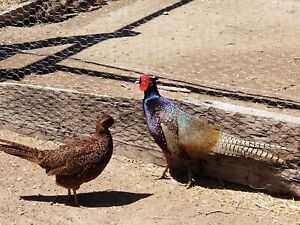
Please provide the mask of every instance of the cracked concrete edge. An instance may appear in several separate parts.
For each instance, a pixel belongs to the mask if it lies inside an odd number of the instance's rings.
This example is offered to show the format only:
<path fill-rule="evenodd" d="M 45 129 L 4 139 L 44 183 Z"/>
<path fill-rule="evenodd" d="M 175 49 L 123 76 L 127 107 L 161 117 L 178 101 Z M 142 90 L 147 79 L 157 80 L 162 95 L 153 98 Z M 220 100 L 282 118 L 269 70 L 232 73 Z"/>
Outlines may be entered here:
<path fill-rule="evenodd" d="M 211 100 L 203 102 L 196 99 L 188 98 L 186 102 L 197 105 L 201 105 L 206 106 L 204 105 L 210 106 L 214 108 L 219 108 L 217 109 L 223 110 L 234 113 L 240 113 L 258 117 L 263 117 L 272 119 L 285 122 L 297 124 L 300 126 L 300 117 L 292 116 L 279 113 L 270 112 L 263 110 L 255 109 L 250 107 L 242 106 L 237 105 L 218 101 Z"/>
<path fill-rule="evenodd" d="M 96 117 L 99 113 L 108 113 L 115 118 L 116 122 L 112 128 L 112 132 L 114 139 L 115 153 L 155 164 L 164 165 L 164 158 L 162 153 L 150 136 L 145 123 L 140 100 L 121 97 L 110 97 L 83 93 L 76 91 L 21 84 L 13 84 L 1 83 L 0 88 L 0 129 L 13 131 L 19 133 L 44 139 L 65 142 L 77 137 L 82 137 L 93 131 Z M 203 117 L 220 129 L 243 138 L 260 140 L 269 143 L 283 145 L 293 148 L 285 152 L 272 152 L 280 156 L 299 157 L 300 127 L 298 123 L 277 120 L 281 117 L 272 118 L 249 114 L 243 110 L 239 113 L 237 105 L 234 111 L 227 111 L 228 107 L 223 108 L 219 104 L 217 108 L 212 104 L 196 104 L 186 101 L 178 101 L 181 107 L 189 113 Z M 264 166 L 258 162 L 247 159 L 227 157 L 217 157 L 204 163 L 201 167 L 206 175 L 254 187 L 266 186 L 265 191 L 289 194 L 293 196 L 300 196 L 300 185 L 296 185 L 285 178 L 285 173 L 296 172 L 284 169 L 278 172 L 271 166 Z M 273 184 L 268 186 L 269 182 Z"/>

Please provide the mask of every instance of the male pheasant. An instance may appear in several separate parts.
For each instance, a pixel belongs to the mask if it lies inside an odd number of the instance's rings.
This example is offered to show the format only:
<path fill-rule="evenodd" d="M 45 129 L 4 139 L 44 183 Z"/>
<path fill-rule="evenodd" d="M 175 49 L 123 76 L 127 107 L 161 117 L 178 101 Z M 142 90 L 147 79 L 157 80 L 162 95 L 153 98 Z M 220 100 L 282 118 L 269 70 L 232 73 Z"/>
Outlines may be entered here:
<path fill-rule="evenodd" d="M 266 150 L 271 148 L 284 149 L 284 147 L 249 141 L 245 141 L 220 131 L 207 123 L 200 118 L 191 115 L 181 110 L 175 103 L 159 94 L 156 82 L 157 78 L 151 78 L 147 75 L 143 75 L 136 81 L 140 86 L 140 90 L 144 92 L 143 109 L 147 125 L 151 135 L 162 150 L 167 162 L 167 166 L 159 178 L 164 178 L 166 173 L 171 166 L 178 163 L 182 164 L 187 168 L 188 174 L 188 181 L 186 188 L 190 187 L 192 183 L 191 161 L 204 159 L 212 153 L 219 153 L 228 155 L 256 157 L 264 158 L 272 162 L 283 164 L 283 160 Z"/>
<path fill-rule="evenodd" d="M 108 128 L 114 123 L 114 119 L 108 115 L 101 115 L 98 119 L 95 132 L 90 137 L 72 142 L 61 146 L 53 150 L 41 150 L 6 140 L 0 138 L 0 141 L 7 144 L 0 144 L 0 150 L 12 155 L 28 160 L 37 164 L 44 168 L 48 175 L 55 175 L 57 184 L 68 189 L 68 197 L 71 197 L 71 189 L 73 190 L 75 203 L 78 207 L 79 204 L 76 193 L 82 183 L 90 181 L 96 178 L 104 169 L 110 160 L 113 152 L 113 143 L 111 134 Z"/>

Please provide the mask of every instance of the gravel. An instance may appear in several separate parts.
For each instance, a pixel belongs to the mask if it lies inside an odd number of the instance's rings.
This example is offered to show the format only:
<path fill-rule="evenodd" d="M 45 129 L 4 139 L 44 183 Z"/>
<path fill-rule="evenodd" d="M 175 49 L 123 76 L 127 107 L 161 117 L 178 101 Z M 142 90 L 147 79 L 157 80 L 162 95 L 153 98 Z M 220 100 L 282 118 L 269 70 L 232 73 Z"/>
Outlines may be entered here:
<path fill-rule="evenodd" d="M 12 7 L 22 2 L 24 2 L 24 0 L 1 0 L 0 3 L 0 12 L 3 11 L 4 11 L 10 8 L 11 7 Z"/>

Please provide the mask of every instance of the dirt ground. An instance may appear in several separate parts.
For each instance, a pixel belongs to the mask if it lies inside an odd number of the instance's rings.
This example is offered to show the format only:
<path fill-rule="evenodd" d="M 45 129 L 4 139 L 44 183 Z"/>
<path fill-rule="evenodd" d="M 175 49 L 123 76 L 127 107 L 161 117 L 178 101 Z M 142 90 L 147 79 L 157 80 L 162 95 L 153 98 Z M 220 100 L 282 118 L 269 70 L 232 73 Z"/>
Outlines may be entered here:
<path fill-rule="evenodd" d="M 94 45 L 64 59 L 58 64 L 70 66 L 75 59 L 81 62 L 76 68 L 88 67 L 93 68 L 93 64 L 101 64 L 145 72 L 171 79 L 179 80 L 193 84 L 234 91 L 281 98 L 299 102 L 300 82 L 299 78 L 300 68 L 299 61 L 300 44 L 299 40 L 300 32 L 300 2 L 292 0 L 287 1 L 257 0 L 253 1 L 247 0 L 239 2 L 233 1 L 192 1 L 165 14 L 157 17 L 133 29 L 136 35 L 128 37 L 109 39 Z M 7 27 L 0 30 L 0 43 L 7 44 L 20 43 L 59 37 L 71 39 L 79 35 L 85 35 L 90 38 L 97 34 L 110 33 L 142 18 L 177 2 L 176 0 L 158 1 L 123 0 L 110 2 L 107 6 L 95 11 L 81 14 L 64 22 L 55 24 L 42 24 L 31 27 Z M 22 67 L 70 46 L 63 45 L 29 50 L 1 62 L 0 67 L 9 68 Z M 107 72 L 104 67 L 100 71 Z"/>
<path fill-rule="evenodd" d="M 60 65 L 72 66 L 106 72 L 111 70 L 95 64 L 102 64 L 141 71 L 169 78 L 187 81 L 191 83 L 230 90 L 282 98 L 300 102 L 300 62 L 299 58 L 300 46 L 300 1 L 246 0 L 240 2 L 233 1 L 195 1 L 153 20 L 133 30 L 141 34 L 134 37 L 107 40 L 59 62 Z M 83 206 L 79 208 L 65 205 L 66 190 L 55 185 L 54 178 L 48 176 L 39 167 L 20 159 L 0 153 L 0 218 L 1 224 L 148 224 L 283 224 L 300 225 L 300 201 L 277 198 L 266 194 L 249 192 L 249 189 L 229 184 L 222 184 L 215 180 L 204 180 L 203 184 L 186 190 L 172 180 L 155 180 L 163 168 L 115 155 L 102 175 L 95 180 L 83 185 L 79 191 L 79 198 Z M 13 44 L 59 37 L 71 37 L 99 33 L 112 32 L 176 1 L 157 1 L 123 0 L 113 2 L 99 10 L 79 15 L 62 23 L 37 25 L 33 27 L 7 27 L 0 29 L 0 44 Z M 20 82 L 103 94 L 103 83 L 107 93 L 111 93 L 111 83 L 105 79 L 81 76 L 59 71 L 43 76 L 33 74 Z M 0 69 L 22 67 L 62 50 L 70 45 L 29 50 L 0 62 Z M 56 144 L 21 136 L 2 130 L 1 136 L 44 148 L 54 148 Z M 113 81 L 120 88 L 113 94 L 128 97 L 142 98 L 134 84 L 124 84 L 119 81 Z M 5 1 L 0 2 L 0 10 L 7 8 L 7 2 L 14 5 L 15 1 Z M 181 98 L 191 97 L 200 99 L 199 95 L 182 93 Z M 177 94 L 161 91 L 165 96 L 177 98 Z M 58 193 L 59 197 L 57 204 L 50 204 Z M 118 74 L 122 74 L 122 70 L 116 70 Z M 293 116 L 300 112 L 291 112 Z"/>
<path fill-rule="evenodd" d="M 42 169 L 34 164 L 0 152 L 1 163 L 0 176 L 0 216 L 1 224 L 124 224 L 167 224 L 222 224 L 226 225 L 239 224 L 280 224 L 299 225 L 300 213 L 300 202 L 289 199 L 282 199 L 261 193 L 251 193 L 248 189 L 234 185 L 220 183 L 215 180 L 204 179 L 202 186 L 195 186 L 187 190 L 171 179 L 161 180 L 154 180 L 162 172 L 163 168 L 150 164 L 146 164 L 119 156 L 114 155 L 104 172 L 95 180 L 82 185 L 79 191 L 79 199 L 82 205 L 80 208 L 65 204 L 66 196 L 66 190 L 55 185 L 54 177 L 48 177 Z M 36 139 L 22 136 L 10 132 L 0 131 L 1 138 L 8 138 L 22 143 L 41 148 L 55 148 L 57 144 Z M 51 205 L 56 195 L 58 195 L 58 203 Z"/>
<path fill-rule="evenodd" d="M 22 0 L 1 0 L 0 7 L 0 11 L 8 10 L 10 8 L 17 5 L 18 4 L 24 1 Z"/>

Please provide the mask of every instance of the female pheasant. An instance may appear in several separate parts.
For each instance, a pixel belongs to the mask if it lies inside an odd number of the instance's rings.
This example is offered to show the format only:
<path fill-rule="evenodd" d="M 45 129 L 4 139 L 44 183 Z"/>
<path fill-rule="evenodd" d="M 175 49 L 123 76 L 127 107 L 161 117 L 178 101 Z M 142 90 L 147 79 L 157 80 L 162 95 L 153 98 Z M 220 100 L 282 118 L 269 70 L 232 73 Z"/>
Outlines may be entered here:
<path fill-rule="evenodd" d="M 216 129 L 201 119 L 191 115 L 183 111 L 173 102 L 159 94 L 156 82 L 157 78 L 151 78 L 147 75 L 143 75 L 136 81 L 140 86 L 140 90 L 144 92 L 143 109 L 148 128 L 152 136 L 163 152 L 167 162 L 167 166 L 159 178 L 164 178 L 166 173 L 170 167 L 178 164 L 183 165 L 187 168 L 188 174 L 188 181 L 186 188 L 190 188 L 192 181 L 191 162 L 197 160 L 204 159 L 212 153 L 219 153 L 229 155 L 239 155 L 264 158 L 272 162 L 284 163 L 284 161 L 265 150 L 270 148 L 284 149 L 284 147 L 271 145 L 267 144 L 241 140 L 235 137 L 222 132 Z"/>
<path fill-rule="evenodd" d="M 109 162 L 113 152 L 113 141 L 109 129 L 114 122 L 114 119 L 108 115 L 103 115 L 98 117 L 95 132 L 91 136 L 84 139 L 80 139 L 61 146 L 53 150 L 41 150 L 24 145 L 11 141 L 3 139 L 0 139 L 0 141 L 6 143 L 4 144 L 0 143 L 0 151 L 22 158 L 35 163 L 45 169 L 47 174 L 56 176 L 56 183 L 61 186 L 68 189 L 68 196 L 71 197 L 71 189 L 73 190 L 75 203 L 78 207 L 79 204 L 76 193 L 81 184 L 92 180 L 99 176 Z"/>

